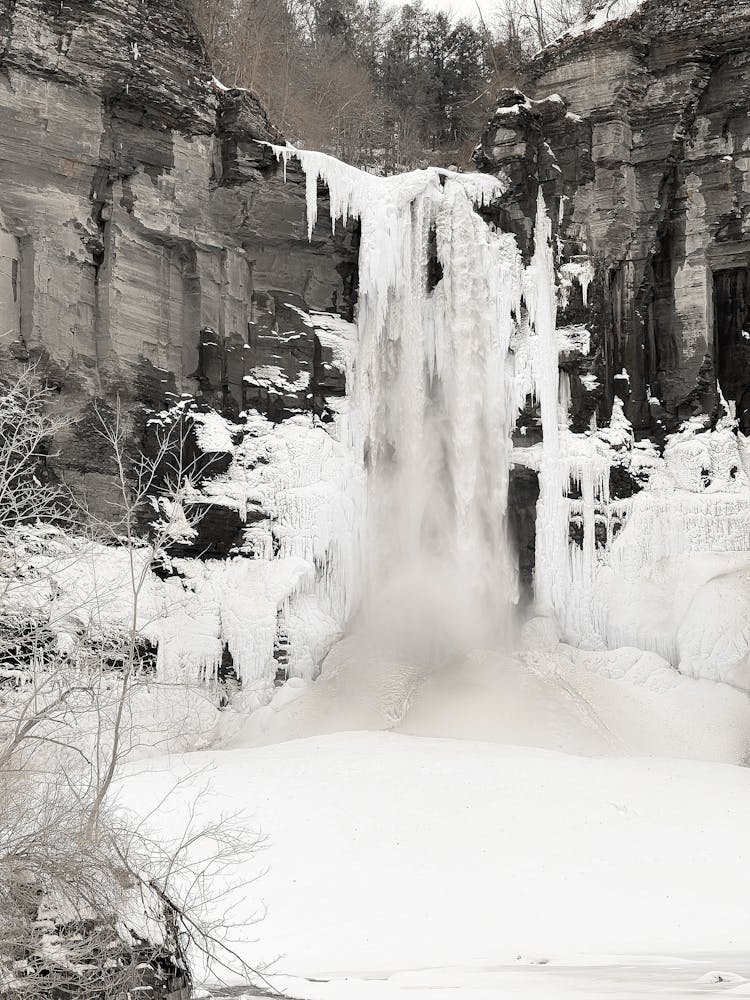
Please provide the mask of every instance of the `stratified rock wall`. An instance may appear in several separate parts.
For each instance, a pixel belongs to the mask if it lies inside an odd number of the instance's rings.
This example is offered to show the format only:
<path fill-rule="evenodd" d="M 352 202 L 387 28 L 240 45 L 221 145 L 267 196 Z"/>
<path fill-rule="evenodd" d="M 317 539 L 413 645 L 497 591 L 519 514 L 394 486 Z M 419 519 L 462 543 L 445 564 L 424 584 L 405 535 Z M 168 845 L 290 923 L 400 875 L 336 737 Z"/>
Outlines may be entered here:
<path fill-rule="evenodd" d="M 256 398 L 253 370 L 269 360 L 258 331 L 281 333 L 276 362 L 291 383 L 301 386 L 300 374 L 311 375 L 286 409 L 325 407 L 314 381 L 315 338 L 308 320 L 285 304 L 348 313 L 355 293 L 356 235 L 351 228 L 333 236 L 323 211 L 312 244 L 305 237 L 304 176 L 290 163 L 286 184 L 272 151 L 261 143 L 281 139 L 251 93 L 224 90 L 212 78 L 201 39 L 182 0 L 113 3 L 102 0 L 0 0 L 0 354 L 4 365 L 38 358 L 60 385 L 61 405 L 71 416 L 84 413 L 92 398 L 121 396 L 134 418 L 142 405 L 159 410 L 176 394 L 196 395 L 232 414 Z M 62 460 L 68 474 L 78 475 L 94 495 L 101 492 L 103 460 L 79 421 L 63 444 Z"/>
<path fill-rule="evenodd" d="M 639 5 L 625 4 L 626 17 L 614 17 L 596 30 L 576 29 L 543 51 L 535 60 L 532 101 L 514 91 L 501 94 L 497 111 L 476 154 L 482 168 L 506 174 L 512 183 L 502 208 L 503 222 L 513 226 L 528 253 L 537 190 L 540 183 L 555 224 L 562 275 L 593 265 L 596 273 L 586 321 L 592 334 L 592 363 L 583 373 L 598 378 L 595 402 L 600 418 L 609 416 L 615 391 L 614 377 L 624 369 L 630 379 L 625 411 L 637 430 L 660 434 L 694 414 L 711 412 L 717 403 L 716 376 L 726 397 L 734 399 L 742 428 L 750 429 L 750 363 L 747 298 L 750 236 L 750 1 L 736 0 L 645 0 Z M 561 323 L 571 322 L 562 307 Z M 575 417 L 576 383 L 572 387 Z"/>

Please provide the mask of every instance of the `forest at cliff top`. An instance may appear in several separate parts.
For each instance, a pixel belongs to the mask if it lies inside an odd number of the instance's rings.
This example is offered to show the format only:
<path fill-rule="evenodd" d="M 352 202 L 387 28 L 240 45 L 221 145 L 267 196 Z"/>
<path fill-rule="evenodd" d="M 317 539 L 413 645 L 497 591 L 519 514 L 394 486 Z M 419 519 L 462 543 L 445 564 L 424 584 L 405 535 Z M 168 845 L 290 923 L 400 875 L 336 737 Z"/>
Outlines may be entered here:
<path fill-rule="evenodd" d="M 466 164 L 500 88 L 523 85 L 533 53 L 596 8 L 595 0 L 494 0 L 493 8 L 479 8 L 471 20 L 432 9 L 420 0 L 400 6 L 377 0 L 216 0 L 193 0 L 196 20 L 207 42 L 213 65 L 225 86 L 246 88 L 257 93 L 273 121 L 294 144 L 329 153 L 358 166 L 376 167 L 389 173 L 416 166 Z"/>

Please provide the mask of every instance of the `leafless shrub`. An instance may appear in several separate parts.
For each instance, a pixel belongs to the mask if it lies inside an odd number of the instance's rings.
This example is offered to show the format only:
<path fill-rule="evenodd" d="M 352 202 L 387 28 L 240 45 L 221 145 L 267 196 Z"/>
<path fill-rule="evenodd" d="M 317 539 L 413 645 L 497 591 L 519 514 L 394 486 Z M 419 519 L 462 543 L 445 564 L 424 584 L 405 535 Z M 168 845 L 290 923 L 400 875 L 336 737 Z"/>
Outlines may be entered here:
<path fill-rule="evenodd" d="M 178 534 L 192 528 L 185 498 L 192 488 L 194 471 L 186 457 L 184 421 L 167 421 L 150 456 L 131 452 L 123 410 L 117 403 L 113 416 L 96 409 L 97 427 L 111 454 L 115 471 L 110 520 L 96 520 L 61 484 L 44 484 L 35 472 L 49 441 L 64 424 L 46 415 L 48 392 L 32 368 L 0 388 L 0 498 L 0 613 L 12 624 L 0 633 L 0 660 L 8 664 L 11 651 L 18 661 L 0 677 L 0 994 L 18 1000 L 52 1000 L 70 995 L 115 1000 L 150 978 L 156 996 L 172 987 L 189 947 L 197 948 L 211 964 L 242 970 L 249 980 L 261 973 L 245 968 L 229 946 L 231 915 L 210 894 L 225 868 L 258 848 L 257 840 L 233 818 L 221 818 L 201 825 L 193 814 L 179 843 L 165 843 L 146 824 L 115 808 L 113 786 L 134 746 L 130 705 L 144 662 L 138 607 L 154 554 L 169 548 Z M 100 606 L 106 596 L 96 590 L 82 596 L 76 615 L 88 625 L 74 655 L 66 654 L 53 641 L 58 623 L 45 618 L 39 564 L 47 550 L 58 546 L 60 561 L 80 559 L 81 547 L 41 528 L 22 556 L 14 547 L 21 526 L 59 520 L 61 512 L 92 540 L 102 538 L 125 552 L 128 616 L 117 633 L 109 632 L 109 643 L 100 639 Z M 25 619 L 21 613 L 24 587 L 42 594 Z M 154 516 L 154 499 L 160 515 L 148 539 L 141 534 L 146 509 Z M 19 661 L 20 640 L 30 655 L 25 665 Z M 22 638 L 12 625 L 23 620 Z M 55 588 L 53 572 L 43 585 Z"/>

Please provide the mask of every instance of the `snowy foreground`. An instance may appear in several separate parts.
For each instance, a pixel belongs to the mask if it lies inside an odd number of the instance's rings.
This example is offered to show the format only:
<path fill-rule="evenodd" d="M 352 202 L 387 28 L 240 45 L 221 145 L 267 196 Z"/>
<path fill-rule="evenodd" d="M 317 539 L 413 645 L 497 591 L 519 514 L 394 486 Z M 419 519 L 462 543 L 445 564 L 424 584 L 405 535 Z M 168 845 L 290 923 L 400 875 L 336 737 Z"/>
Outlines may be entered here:
<path fill-rule="evenodd" d="M 269 964 L 275 987 L 307 999 L 617 996 L 750 995 L 750 769 L 750 682 L 749 443 L 737 430 L 731 407 L 713 430 L 706 420 L 688 421 L 662 451 L 636 437 L 617 399 L 608 426 L 570 432 L 570 382 L 560 378 L 560 353 L 591 347 L 588 328 L 557 329 L 558 296 L 550 219 L 540 191 L 532 261 L 524 268 L 513 238 L 485 224 L 473 209 L 499 193 L 495 179 L 424 171 L 386 179 L 365 175 L 318 153 L 273 147 L 281 161 L 297 155 L 307 176 L 309 233 L 316 225 L 318 180 L 328 185 L 332 221 L 358 216 L 362 230 L 357 331 L 334 334 L 347 376 L 347 394 L 328 432 L 298 421 L 280 432 L 261 419 L 229 439 L 234 458 L 228 474 L 205 489 L 248 513 L 270 511 L 263 539 L 248 534 L 244 560 L 197 568 L 176 559 L 177 576 L 154 584 L 151 637 L 159 646 L 158 671 L 177 681 L 196 666 L 210 680 L 227 644 L 243 685 L 226 711 L 216 713 L 195 752 L 132 761 L 120 784 L 121 801 L 143 816 L 156 837 L 183 841 L 191 825 L 243 811 L 248 844 L 262 830 L 267 846 L 205 886 L 221 914 L 233 903 L 237 950 L 251 966 Z M 511 639 L 515 565 L 504 524 L 510 469 L 516 463 L 539 472 L 534 599 L 551 618 L 530 621 Z M 513 448 L 513 429 L 529 397 L 538 402 L 542 444 Z M 611 469 L 617 467 L 633 486 L 633 496 L 610 497 Z M 277 689 L 275 648 L 287 650 L 290 678 Z M 428 280 L 433 230 L 442 277 L 432 289 Z M 591 274 L 575 271 L 585 307 Z M 464 654 L 476 644 L 515 652 Z"/>
<path fill-rule="evenodd" d="M 181 835 L 191 809 L 207 819 L 244 808 L 248 827 L 266 835 L 266 847 L 232 877 L 240 953 L 251 963 L 272 962 L 273 984 L 300 998 L 339 998 L 504 997 L 750 995 L 750 926 L 749 885 L 750 770 L 731 764 L 676 758 L 699 756 L 702 738 L 713 761 L 740 759 L 748 712 L 745 696 L 721 685 L 676 678 L 676 685 L 644 687 L 636 678 L 657 670 L 626 651 L 618 656 L 636 662 L 606 682 L 600 675 L 585 689 L 583 668 L 566 664 L 579 696 L 553 689 L 550 675 L 522 683 L 513 664 L 500 669 L 495 688 L 506 691 L 512 707 L 490 727 L 477 727 L 480 710 L 495 695 L 482 657 L 463 665 L 454 679 L 450 671 L 413 686 L 399 728 L 444 734 L 453 680 L 469 692 L 451 714 L 454 739 L 374 730 L 374 718 L 355 717 L 356 671 L 311 687 L 276 709 L 276 730 L 265 720 L 264 746 L 242 746 L 242 734 L 235 731 L 229 748 L 137 761 L 120 789 L 123 800 L 145 815 L 166 797 L 155 818 L 161 834 Z M 581 756 L 556 749 L 502 744 L 504 733 L 516 742 L 543 743 L 545 720 L 559 720 L 551 742 L 580 746 L 583 732 L 610 733 L 611 744 L 592 741 Z M 294 727 L 312 732 L 315 718 L 348 720 L 362 730 L 292 738 Z M 652 730 L 672 730 L 668 742 L 648 748 L 626 742 L 645 720 Z M 461 719 L 484 740 L 462 738 Z M 269 907 L 264 920 L 249 924 L 263 902 Z M 258 743 L 258 733 L 247 727 L 246 743 Z M 621 756 L 656 750 L 671 756 Z M 570 704 L 567 721 L 559 722 L 566 696 Z M 623 730 L 612 734 L 619 706 Z"/>

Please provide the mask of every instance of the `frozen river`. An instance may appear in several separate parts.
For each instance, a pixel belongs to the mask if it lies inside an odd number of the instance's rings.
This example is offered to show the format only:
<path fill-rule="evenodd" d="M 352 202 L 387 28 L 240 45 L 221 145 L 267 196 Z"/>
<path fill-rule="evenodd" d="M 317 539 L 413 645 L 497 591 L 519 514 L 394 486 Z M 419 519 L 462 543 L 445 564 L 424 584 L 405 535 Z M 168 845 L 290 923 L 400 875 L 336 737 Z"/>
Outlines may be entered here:
<path fill-rule="evenodd" d="M 395 972 L 387 977 L 333 979 L 327 982 L 292 979 L 284 981 L 286 995 L 301 1000 L 464 1000 L 564 1000 L 569 997 L 621 1000 L 639 1000 L 646 997 L 682 998 L 697 997 L 750 997 L 750 950 L 747 955 L 709 955 L 689 958 L 671 957 L 623 960 L 621 964 L 584 965 L 553 963 L 490 968 L 425 969 L 407 972 Z M 237 987 L 211 992 L 212 1000 L 259 1000 L 276 994 Z"/>

